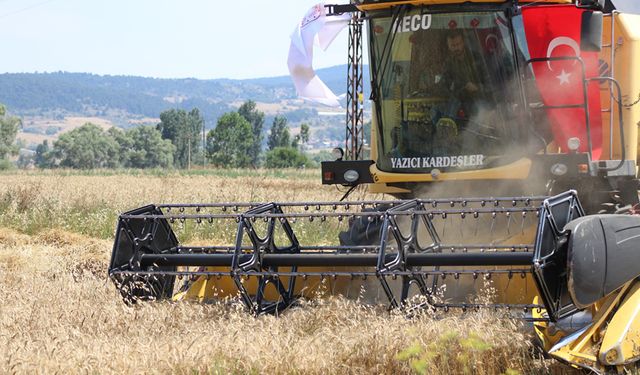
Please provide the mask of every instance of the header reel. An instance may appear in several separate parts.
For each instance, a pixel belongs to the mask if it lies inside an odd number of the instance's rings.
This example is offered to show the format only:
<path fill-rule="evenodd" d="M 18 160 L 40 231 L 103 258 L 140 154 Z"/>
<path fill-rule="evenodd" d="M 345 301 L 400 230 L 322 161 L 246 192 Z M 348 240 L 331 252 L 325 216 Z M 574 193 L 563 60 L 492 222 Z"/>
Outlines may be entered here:
<path fill-rule="evenodd" d="M 418 199 L 402 201 L 195 204 L 146 206 L 120 215 L 109 273 L 126 302 L 163 299 L 194 299 L 200 301 L 238 297 L 253 314 L 281 312 L 301 298 L 312 298 L 320 294 L 341 294 L 353 299 L 357 289 L 366 302 L 385 303 L 391 308 L 420 306 L 438 309 L 504 308 L 528 317 L 533 308 L 546 311 L 546 319 L 555 321 L 571 314 L 594 300 L 583 292 L 586 272 L 574 248 L 583 237 L 571 238 L 571 230 L 580 225 L 592 225 L 588 218 L 564 228 L 568 223 L 585 215 L 572 190 L 554 197 L 516 197 L 464 199 Z M 336 244 L 349 230 L 364 230 L 370 244 L 351 245 Z M 485 294 L 487 285 L 494 289 L 491 298 L 481 301 L 477 296 Z M 536 293 L 543 305 L 531 304 Z M 203 240 L 215 244 L 201 247 Z"/>

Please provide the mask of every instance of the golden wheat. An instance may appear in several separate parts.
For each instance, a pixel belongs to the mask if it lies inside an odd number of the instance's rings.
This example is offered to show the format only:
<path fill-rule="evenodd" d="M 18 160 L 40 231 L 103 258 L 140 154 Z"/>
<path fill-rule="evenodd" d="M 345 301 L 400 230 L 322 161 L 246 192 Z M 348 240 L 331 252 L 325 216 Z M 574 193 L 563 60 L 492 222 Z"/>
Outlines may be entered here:
<path fill-rule="evenodd" d="M 187 303 L 149 303 L 131 307 L 124 304 L 107 276 L 107 264 L 112 244 L 109 236 L 99 239 L 77 234 L 82 225 L 103 225 L 101 215 L 111 215 L 111 225 L 115 225 L 115 215 L 120 211 L 151 202 L 171 202 L 295 200 L 332 200 L 336 197 L 334 188 L 323 188 L 310 178 L 243 177 L 233 178 L 193 176 L 75 176 L 26 174 L 0 175 L 0 199 L 4 199 L 0 232 L 0 373 L 311 373 L 467 373 L 482 374 L 551 372 L 552 365 L 534 356 L 530 341 L 520 323 L 494 317 L 489 312 L 443 317 L 424 314 L 408 320 L 403 314 L 336 298 L 306 303 L 276 318 L 271 316 L 251 317 L 234 302 L 202 305 Z M 49 215 L 35 226 L 36 215 Z M 68 218 L 83 213 L 86 217 Z M 18 222 L 9 224 L 7 217 Z"/>

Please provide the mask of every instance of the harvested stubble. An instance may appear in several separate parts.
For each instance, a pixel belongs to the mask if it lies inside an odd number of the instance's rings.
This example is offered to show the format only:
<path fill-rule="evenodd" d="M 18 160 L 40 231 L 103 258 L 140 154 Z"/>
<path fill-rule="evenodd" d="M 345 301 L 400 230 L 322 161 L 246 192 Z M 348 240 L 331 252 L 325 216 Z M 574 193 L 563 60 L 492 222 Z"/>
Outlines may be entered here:
<path fill-rule="evenodd" d="M 402 315 L 340 299 L 321 300 L 289 311 L 279 318 L 268 316 L 255 318 L 243 312 L 238 304 L 151 303 L 130 307 L 123 304 L 113 285 L 105 278 L 111 243 L 110 239 L 94 239 L 59 229 L 47 229 L 69 218 L 52 218 L 53 224 L 33 229 L 38 234 L 25 234 L 9 229 L 0 229 L 0 373 L 370 373 L 472 373 L 481 374 L 550 372 L 549 363 L 534 357 L 527 337 L 516 322 L 495 318 L 490 312 L 447 317 L 421 316 L 409 319 Z M 173 184 L 183 186 L 184 178 L 170 180 L 157 187 L 152 177 L 87 177 L 79 176 L 48 178 L 18 175 L 12 183 L 4 179 L 0 185 L 0 195 L 18 191 L 17 186 L 37 185 L 23 210 L 10 207 L 9 216 L 36 210 L 32 205 L 45 201 L 54 202 L 55 212 L 74 211 L 79 200 L 90 202 L 98 198 L 114 212 L 139 205 L 141 200 L 196 201 L 208 196 L 210 200 L 248 200 L 237 187 L 237 181 L 191 183 L 188 189 L 167 188 Z M 309 199 L 310 188 L 302 180 L 296 188 L 286 190 L 270 187 L 278 199 Z M 239 196 L 218 196 L 222 188 Z M 327 193 L 316 193 L 315 199 L 331 199 Z M 248 185 L 258 187 L 261 180 L 248 180 Z M 59 187 L 68 187 L 77 193 L 72 193 Z M 118 180 L 119 188 L 110 186 Z M 12 200 L 8 206 L 17 207 Z"/>

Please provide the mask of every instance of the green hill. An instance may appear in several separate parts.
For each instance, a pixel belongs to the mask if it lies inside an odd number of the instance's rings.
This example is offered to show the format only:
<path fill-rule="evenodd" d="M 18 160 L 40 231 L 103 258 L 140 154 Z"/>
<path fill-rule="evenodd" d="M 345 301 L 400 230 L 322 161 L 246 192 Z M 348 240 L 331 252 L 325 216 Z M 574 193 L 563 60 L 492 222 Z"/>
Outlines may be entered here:
<path fill-rule="evenodd" d="M 131 126 L 136 118 L 156 118 L 162 111 L 172 108 L 199 108 L 204 114 L 209 123 L 224 113 L 235 109 L 238 104 L 249 99 L 262 103 L 270 104 L 274 112 L 285 114 L 291 122 L 302 121 L 317 115 L 317 106 L 297 101 L 292 82 L 289 76 L 271 77 L 241 80 L 223 79 L 206 80 L 192 79 L 161 79 L 130 76 L 103 76 L 85 73 L 56 72 L 52 73 L 12 73 L 0 74 L 0 103 L 4 103 L 13 113 L 23 116 L 37 116 L 49 118 L 59 118 L 69 115 L 102 117 L 124 127 Z M 318 74 L 337 95 L 346 92 L 346 65 L 317 70 Z"/>

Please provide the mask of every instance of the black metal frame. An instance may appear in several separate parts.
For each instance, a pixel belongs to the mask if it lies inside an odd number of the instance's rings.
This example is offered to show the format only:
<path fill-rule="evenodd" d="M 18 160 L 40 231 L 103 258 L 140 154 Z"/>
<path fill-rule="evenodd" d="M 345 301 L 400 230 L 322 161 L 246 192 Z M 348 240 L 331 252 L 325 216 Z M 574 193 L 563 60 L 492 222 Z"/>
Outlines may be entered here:
<path fill-rule="evenodd" d="M 165 253 L 178 246 L 178 241 L 166 218 L 148 220 L 146 219 L 140 220 L 119 219 L 109 269 L 116 267 L 125 270 L 133 270 L 141 268 L 142 259 L 144 255 Z M 173 295 L 175 276 L 170 275 L 161 277 L 154 275 L 141 275 L 133 273 L 124 273 L 120 274 L 110 274 L 112 279 L 116 284 L 126 302 L 130 303 L 138 299 L 149 300 L 167 298 Z M 124 213 L 123 215 L 145 216 L 149 215 L 156 216 L 162 216 L 162 211 L 154 205 L 149 205 Z M 160 272 L 175 272 L 175 266 L 161 266 L 156 268 Z"/>
<path fill-rule="evenodd" d="M 359 12 L 353 12 L 349 27 L 347 75 L 347 90 L 345 152 L 345 157 L 349 160 L 361 160 L 363 157 L 364 135 L 363 103 L 361 103 L 361 95 L 364 95 L 363 76 L 363 56 L 362 33 L 362 19 Z"/>
<path fill-rule="evenodd" d="M 289 284 L 286 288 L 277 275 L 279 270 L 278 266 L 263 264 L 263 257 L 268 254 L 295 254 L 300 253 L 300 245 L 288 221 L 280 220 L 273 216 L 266 218 L 268 222 L 267 233 L 262 238 L 255 227 L 255 217 L 264 214 L 283 214 L 282 208 L 274 203 L 268 203 L 251 209 L 240 216 L 235 250 L 231 265 L 231 273 L 245 305 L 255 314 L 259 314 L 283 310 L 294 302 L 295 277 L 289 278 Z M 242 276 L 256 272 L 258 279 L 258 288 L 254 300 L 243 284 Z M 290 243 L 288 247 L 278 247 L 274 240 L 274 234 L 276 227 L 280 223 Z M 265 302 L 264 295 L 268 283 L 273 283 L 281 297 L 280 301 L 273 303 Z M 251 256 L 246 259 L 241 258 L 244 253 L 242 245 L 244 234 L 250 239 L 252 246 Z M 297 272 L 297 266 L 291 264 L 289 272 Z M 261 274 L 262 270 L 274 273 L 276 275 Z"/>
<path fill-rule="evenodd" d="M 380 249 L 377 267 L 377 275 L 388 298 L 392 307 L 398 307 L 407 300 L 411 284 L 415 283 L 423 295 L 430 295 L 424 275 L 412 273 L 419 270 L 419 267 L 409 267 L 407 258 L 409 254 L 430 252 L 431 248 L 421 248 L 417 238 L 418 226 L 421 222 L 436 244 L 440 242 L 438 235 L 430 219 L 423 215 L 413 215 L 410 219 L 410 234 L 405 236 L 399 228 L 398 217 L 393 213 L 411 210 L 425 211 L 423 204 L 416 200 L 411 200 L 385 212 L 385 221 L 382 228 Z M 386 277 L 397 277 L 397 273 L 402 273 L 402 289 L 399 303 L 396 299 Z M 386 243 L 390 233 L 392 235 L 392 239 L 396 241 L 398 252 L 388 260 Z"/>
<path fill-rule="evenodd" d="M 345 156 L 346 160 L 361 160 L 363 156 L 364 134 L 363 105 L 360 100 L 360 95 L 364 95 L 363 76 L 363 71 L 362 14 L 354 4 L 327 4 L 325 7 L 327 16 L 339 15 L 347 13 L 351 13 L 352 17 L 349 23 L 348 48 L 347 71 L 347 94 L 345 138 Z"/>
<path fill-rule="evenodd" d="M 567 283 L 567 244 L 569 232 L 564 230 L 565 226 L 574 219 L 584 216 L 585 212 L 578 199 L 575 190 L 548 199 L 543 204 L 535 242 L 535 251 L 533 260 L 534 268 L 534 277 L 550 320 L 556 321 L 572 314 L 577 310 L 569 295 Z"/>
<path fill-rule="evenodd" d="M 563 253 L 560 249 L 563 224 L 582 213 L 574 191 L 555 197 L 509 197 L 485 199 L 443 199 L 395 201 L 271 203 L 261 204 L 244 203 L 146 206 L 120 215 L 109 271 L 110 275 L 127 302 L 172 297 L 175 278 L 218 277 L 232 277 L 243 305 L 254 314 L 277 313 L 294 304 L 300 296 L 294 294 L 298 278 L 319 277 L 324 280 L 377 278 L 388 300 L 390 308 L 409 307 L 410 288 L 417 285 L 417 293 L 428 299 L 424 307 L 474 309 L 480 307 L 527 309 L 544 307 L 527 303 L 479 305 L 475 303 L 454 301 L 439 301 L 432 299 L 434 289 L 448 277 L 456 280 L 462 277 L 488 279 L 495 274 L 507 276 L 535 274 L 551 319 L 557 318 L 558 305 L 554 285 L 558 285 L 548 271 Z M 304 220 L 314 224 L 332 220 L 344 221 L 349 218 L 362 218 L 381 225 L 377 233 L 378 242 L 373 245 L 345 245 L 305 246 L 298 240 L 292 223 Z M 502 245 L 491 241 L 487 244 L 465 243 L 462 238 L 453 243 L 446 243 L 442 240 L 447 224 L 475 220 L 476 225 L 482 221 L 493 228 L 500 219 L 509 234 L 509 223 L 517 225 L 514 218 L 520 217 L 524 227 L 525 217 L 535 218 L 540 215 L 535 244 Z M 190 222 L 205 226 L 218 220 L 233 220 L 238 224 L 234 244 L 222 246 L 182 246 L 172 228 L 172 223 L 179 225 Z M 277 300 L 266 300 L 264 291 L 271 283 L 279 295 Z M 256 276 L 258 283 L 257 290 L 248 290 L 242 280 Z M 401 292 L 394 291 L 388 281 L 400 277 Z M 212 271 L 202 267 L 225 267 L 224 271 Z M 332 267 L 345 267 L 336 272 Z M 363 211 L 354 212 L 354 205 Z M 200 267 L 196 271 L 185 267 Z M 255 222 L 264 223 L 259 229 Z M 426 234 L 419 239 L 419 231 Z M 564 202 L 572 202 L 569 208 Z M 313 267 L 326 268 L 317 271 Z"/>

